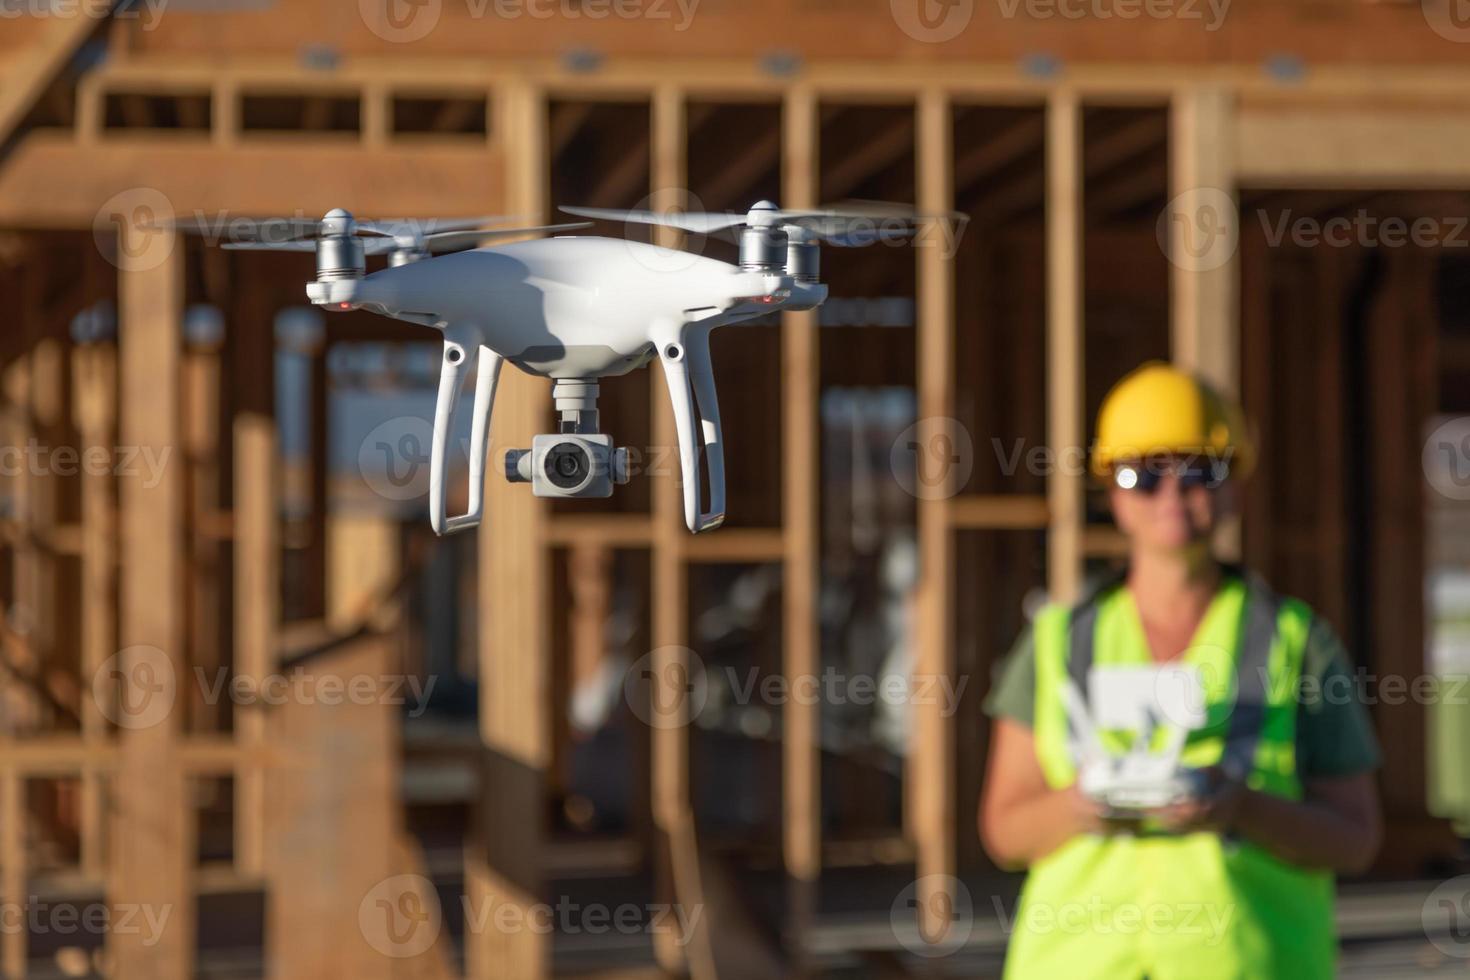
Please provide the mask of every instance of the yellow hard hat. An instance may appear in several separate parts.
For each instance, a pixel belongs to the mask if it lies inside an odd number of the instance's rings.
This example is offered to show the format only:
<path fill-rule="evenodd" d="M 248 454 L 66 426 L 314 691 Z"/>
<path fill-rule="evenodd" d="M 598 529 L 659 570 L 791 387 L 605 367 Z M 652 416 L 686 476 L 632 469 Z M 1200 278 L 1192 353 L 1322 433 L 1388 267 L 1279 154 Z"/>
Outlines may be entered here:
<path fill-rule="evenodd" d="M 1118 461 L 1163 454 L 1204 454 L 1227 460 L 1234 476 L 1243 477 L 1254 467 L 1254 448 L 1247 432 L 1243 412 L 1238 404 L 1192 374 L 1157 360 L 1141 365 L 1118 382 L 1104 399 L 1097 421 L 1097 440 L 1092 453 L 1093 473 L 1104 478 Z"/>

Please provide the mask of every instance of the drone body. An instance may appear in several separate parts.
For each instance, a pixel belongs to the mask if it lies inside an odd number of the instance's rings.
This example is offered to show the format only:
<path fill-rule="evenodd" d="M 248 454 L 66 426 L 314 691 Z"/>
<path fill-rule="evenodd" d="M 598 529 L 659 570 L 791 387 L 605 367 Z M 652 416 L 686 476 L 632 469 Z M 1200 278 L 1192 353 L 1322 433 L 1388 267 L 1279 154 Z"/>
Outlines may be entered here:
<path fill-rule="evenodd" d="M 639 242 L 597 237 L 542 238 L 434 256 L 499 238 L 588 227 L 584 224 L 501 230 L 471 230 L 490 219 L 445 223 L 395 221 L 358 223 L 347 211 L 332 211 L 318 223 L 286 218 L 275 223 L 284 233 L 274 241 L 260 234 L 224 247 L 316 252 L 318 276 L 306 289 L 313 304 L 335 311 L 360 309 L 442 331 L 443 356 L 430 457 L 430 516 L 436 534 L 477 526 L 483 517 L 483 480 L 495 389 L 505 360 L 530 374 L 553 379 L 553 396 L 560 418 L 557 433 L 535 436 L 531 450 L 508 450 L 505 475 L 513 482 L 530 482 L 537 496 L 598 497 L 628 479 L 627 455 L 598 430 L 598 381 L 660 360 L 668 384 L 679 442 L 685 522 L 694 534 L 720 526 L 725 516 L 722 434 L 709 348 L 711 330 L 776 311 L 812 309 L 826 299 L 827 288 L 817 281 L 817 249 L 822 240 L 861 245 L 893 236 L 874 226 L 875 218 L 912 225 L 919 216 L 893 205 L 861 205 L 857 209 L 789 212 L 762 201 L 746 214 L 659 214 L 566 208 L 573 214 L 676 227 L 703 235 L 739 229 L 739 265 Z M 468 511 L 456 516 L 447 515 L 449 442 L 466 374 L 476 374 L 470 449 Z M 388 267 L 367 275 L 366 255 L 388 255 Z M 709 481 L 708 508 L 701 506 L 701 462 Z"/>
<path fill-rule="evenodd" d="M 320 306 L 363 309 L 398 319 L 480 329 L 487 346 L 524 371 L 544 377 L 574 379 L 622 375 L 649 362 L 658 338 L 674 343 L 683 324 L 697 322 L 708 328 L 764 315 L 791 297 L 793 282 L 783 274 L 744 273 L 729 263 L 638 242 L 596 237 L 560 237 L 469 251 L 386 269 L 366 277 L 313 284 L 308 293 Z M 812 306 L 825 297 L 825 287 L 805 288 L 795 294 Z"/>

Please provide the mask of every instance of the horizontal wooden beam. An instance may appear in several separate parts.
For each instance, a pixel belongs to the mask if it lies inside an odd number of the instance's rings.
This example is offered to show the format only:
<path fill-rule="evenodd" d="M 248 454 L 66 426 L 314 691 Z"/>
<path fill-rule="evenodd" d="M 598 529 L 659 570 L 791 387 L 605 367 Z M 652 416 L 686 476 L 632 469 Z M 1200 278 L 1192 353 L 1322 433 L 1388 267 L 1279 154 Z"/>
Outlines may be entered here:
<path fill-rule="evenodd" d="M 1129 553 L 1128 539 L 1114 526 L 1089 526 L 1084 529 L 1082 540 L 1082 550 L 1085 557 L 1125 558 Z"/>
<path fill-rule="evenodd" d="M 1470 184 L 1470 110 L 1430 111 L 1355 110 L 1347 107 L 1279 107 L 1257 105 L 1240 107 L 1236 129 L 1236 174 L 1241 187 L 1331 188 L 1335 187 L 1403 189 L 1440 188 L 1461 189 Z"/>
<path fill-rule="evenodd" d="M 553 546 L 569 546 L 575 543 L 593 542 L 617 548 L 648 548 L 653 539 L 653 527 L 651 519 L 647 514 L 575 514 L 557 513 L 549 516 L 546 522 L 547 539 Z"/>
<path fill-rule="evenodd" d="M 659 83 L 677 80 L 691 100 L 778 98 L 791 79 L 764 70 L 757 60 L 743 57 L 712 58 L 622 57 L 590 72 L 572 69 L 559 57 L 452 55 L 437 57 L 399 53 L 352 58 L 327 74 L 304 65 L 294 52 L 236 59 L 222 65 L 219 59 L 176 50 L 165 52 L 138 51 L 87 76 L 104 89 L 167 85 L 176 90 L 227 83 L 243 88 L 301 93 L 311 91 L 336 92 L 381 81 L 392 91 L 486 88 L 521 81 L 544 85 L 555 95 L 581 99 L 647 97 Z M 1445 93 L 1470 90 L 1470 68 L 1456 64 L 1321 65 L 1288 86 L 1270 77 L 1254 62 L 1189 66 L 1098 60 L 1067 65 L 1064 86 L 1086 98 L 1088 105 L 1156 103 L 1184 85 L 1207 81 L 1264 98 L 1280 99 L 1285 93 L 1298 102 L 1320 96 L 1366 98 L 1429 96 L 1442 101 Z M 960 103 L 1037 103 L 1059 84 L 1059 79 L 1028 72 L 1013 60 L 907 61 L 814 58 L 803 66 L 802 79 L 825 101 L 852 101 L 871 95 L 874 101 L 913 96 L 921 86 L 940 85 Z"/>
<path fill-rule="evenodd" d="M 1259 63 L 1284 49 L 1299 54 L 1315 73 L 1318 66 L 1351 59 L 1406 64 L 1452 64 L 1461 57 L 1454 44 L 1432 30 L 1418 4 L 1353 4 L 1326 19 L 1291 3 L 1230 7 L 1228 18 L 1208 7 L 1178 8 L 1174 17 L 1140 14 L 1089 18 L 1084 29 L 1056 18 L 1054 7 L 1042 12 L 989 4 L 949 4 L 940 23 L 926 23 L 922 7 L 906 4 L 868 3 L 791 4 L 785 0 L 747 0 L 738 4 L 654 3 L 601 5 L 601 9 L 553 3 L 493 4 L 420 4 L 394 22 L 381 5 L 352 6 L 349 13 L 334 5 L 237 4 L 231 9 L 173 9 L 149 22 L 141 9 L 129 34 L 130 53 L 212 52 L 222 61 L 245 59 L 259 52 L 293 47 L 289 38 L 329 38 L 343 65 L 407 49 L 421 56 L 451 57 L 477 51 L 502 60 L 538 53 L 554 59 L 569 51 L 590 51 L 613 62 L 678 50 L 689 58 L 741 58 L 759 71 L 758 52 L 771 48 L 771 37 L 800 38 L 800 51 L 807 60 L 893 57 L 951 65 L 969 58 L 1017 63 L 1028 53 L 1046 49 L 1068 68 L 1109 58 L 1176 71 L 1228 55 L 1263 75 Z M 590 59 L 576 59 L 567 68 L 586 72 Z"/>
<path fill-rule="evenodd" d="M 177 215 L 225 210 L 240 216 L 321 214 L 336 206 L 373 215 L 433 215 L 442 212 L 450 201 L 461 201 L 464 208 L 501 209 L 505 190 L 500 156 L 481 147 L 386 147 L 368 150 L 358 144 L 317 140 L 244 140 L 228 149 L 212 145 L 206 137 L 186 142 L 135 137 L 108 139 L 93 147 L 80 144 L 65 134 L 35 133 L 23 141 L 0 168 L 0 226 L 88 228 L 105 219 L 103 205 L 132 214 L 137 208 L 171 208 Z"/>
<path fill-rule="evenodd" d="M 115 769 L 119 763 L 119 747 L 114 740 L 69 736 L 47 736 L 27 739 L 0 739 L 0 754 L 9 766 L 29 777 L 64 777 L 78 775 L 84 771 L 105 771 Z M 284 761 L 265 748 L 248 750 L 236 745 L 229 736 L 193 736 L 178 742 L 177 751 L 181 768 L 193 774 L 225 775 L 238 767 L 265 766 Z"/>
<path fill-rule="evenodd" d="M 785 555 L 785 535 L 780 528 L 726 528 L 713 533 L 690 537 L 684 543 L 683 552 L 687 561 L 693 563 L 761 563 L 782 561 Z"/>
<path fill-rule="evenodd" d="M 967 494 L 955 497 L 948 502 L 948 510 L 952 526 L 963 530 L 1012 530 L 1043 529 L 1047 527 L 1049 516 L 1047 500 L 1044 496 L 1005 494 L 987 495 Z"/>

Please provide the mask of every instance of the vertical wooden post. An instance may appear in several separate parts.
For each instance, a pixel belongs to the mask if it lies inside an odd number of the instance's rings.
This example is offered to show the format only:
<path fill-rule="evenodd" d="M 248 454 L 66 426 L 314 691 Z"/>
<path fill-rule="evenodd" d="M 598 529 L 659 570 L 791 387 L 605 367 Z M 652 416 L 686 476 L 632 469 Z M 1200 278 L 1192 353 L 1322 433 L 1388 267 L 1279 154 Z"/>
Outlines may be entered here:
<path fill-rule="evenodd" d="M 11 362 L 0 376 L 6 411 L 0 413 L 0 437 L 7 446 L 26 447 L 31 437 L 31 422 L 29 410 L 29 353 L 22 353 Z M 35 725 L 35 699 L 25 685 L 4 674 L 0 678 L 0 733 L 14 737 Z M 16 632 L 14 606 L 25 602 L 23 585 L 33 573 L 31 562 L 34 546 L 26 533 L 18 534 L 10 549 L 9 577 L 14 591 L 13 608 L 0 608 L 0 624 L 9 632 Z M 23 468 L 3 477 L 18 531 L 22 528 L 29 509 L 32 490 L 30 475 Z"/>
<path fill-rule="evenodd" d="M 141 475 L 123 476 L 120 489 L 121 539 L 120 674 L 132 689 L 122 693 L 134 700 L 159 696 L 152 685 L 185 682 L 184 631 L 182 612 L 183 540 L 182 460 L 173 458 L 179 444 L 180 354 L 183 284 L 183 248 L 177 241 L 165 257 L 148 266 L 122 271 L 120 287 L 120 331 L 121 441 L 165 462 L 154 486 Z M 115 790 L 116 808 L 112 901 L 169 913 L 167 927 L 154 945 L 145 933 L 112 933 L 109 938 L 117 975 L 183 980 L 193 976 L 195 934 L 192 887 L 194 824 L 178 748 L 179 710 L 155 713 L 150 706 L 130 716 L 133 727 L 123 727 Z M 127 226 L 123 236 L 155 235 Z"/>
<path fill-rule="evenodd" d="M 265 954 L 272 980 L 321 980 L 326 977 L 353 977 L 361 980 L 438 979 L 432 969 L 439 957 L 434 948 L 444 930 L 433 903 L 415 889 L 397 848 L 400 771 L 399 718 L 397 709 L 383 700 L 332 699 L 322 696 L 317 685 L 363 676 L 379 677 L 397 668 L 393 637 L 367 635 L 351 640 L 313 661 L 302 677 L 301 696 L 272 709 L 271 728 L 286 752 L 270 774 L 272 832 Z"/>
<path fill-rule="evenodd" d="M 940 912 L 953 907 L 954 894 L 947 884 L 956 871 L 955 739 L 954 718 L 941 701 L 929 699 L 911 708 L 915 723 L 909 761 L 913 774 L 919 895 L 920 934 L 933 940 L 943 939 L 951 920 Z M 920 442 L 927 447 L 939 436 L 954 410 L 954 299 L 952 258 L 944 254 L 941 235 L 917 242 L 918 284 L 917 377 Z M 949 514 L 950 498 L 959 488 L 949 484 L 945 493 L 918 500 L 917 514 L 920 567 L 915 599 L 916 648 L 915 673 L 921 678 L 952 677 L 955 671 L 953 633 L 954 541 Z M 953 209 L 950 103 L 940 88 L 923 90 L 918 101 L 917 140 L 918 209 L 941 215 Z M 958 472 L 951 467 L 944 475 L 952 484 Z"/>
<path fill-rule="evenodd" d="M 1170 106 L 1170 169 L 1171 341 L 1173 361 L 1205 378 L 1225 393 L 1237 393 L 1241 390 L 1239 285 L 1240 279 L 1239 238 L 1241 228 L 1236 201 L 1233 142 L 1234 108 L 1231 93 L 1220 87 L 1196 87 L 1176 92 Z M 1237 516 L 1217 530 L 1215 547 L 1226 559 L 1239 560 L 1243 546 L 1241 525 Z M 1232 237 L 1207 247 L 1206 253 L 1190 252 L 1223 233 Z"/>
<path fill-rule="evenodd" d="M 73 412 L 85 456 L 107 461 L 105 466 L 83 466 L 81 480 L 81 676 L 84 689 L 95 690 L 96 674 L 117 649 L 115 482 L 111 474 L 116 420 L 116 347 L 109 341 L 80 345 L 73 354 Z M 81 795 L 80 864 L 85 875 L 101 878 L 103 871 L 105 817 L 102 773 L 93 767 L 82 773 Z M 96 697 L 83 697 L 80 702 L 82 734 L 87 743 L 100 743 L 108 737 L 108 722 Z"/>
<path fill-rule="evenodd" d="M 1239 263 L 1235 248 L 1218 265 L 1213 252 L 1202 261 L 1190 261 L 1191 235 L 1200 235 L 1199 223 L 1207 221 L 1235 236 L 1240 228 L 1237 214 L 1194 213 L 1196 208 L 1210 208 L 1235 198 L 1232 141 L 1233 108 L 1230 94 L 1220 87 L 1193 88 L 1176 93 L 1170 106 L 1170 199 L 1189 194 L 1186 220 L 1171 220 L 1171 340 L 1175 362 L 1202 375 L 1226 392 L 1239 390 L 1238 291 Z"/>
<path fill-rule="evenodd" d="M 27 310 L 32 341 L 28 359 L 31 430 L 43 447 L 55 447 L 65 436 L 63 427 L 66 357 L 44 297 L 45 281 L 39 268 L 26 283 L 26 292 L 35 291 L 35 298 Z M 57 650 L 59 624 L 58 559 L 51 547 L 31 547 L 29 580 L 16 583 L 24 589 L 23 604 L 26 610 L 26 643 L 33 661 L 27 667 L 44 683 L 48 664 Z M 26 530 L 33 541 L 50 542 L 58 520 L 60 479 L 45 457 L 36 471 L 28 473 Z M 52 710 L 38 702 L 44 724 L 48 724 Z"/>
<path fill-rule="evenodd" d="M 686 914 L 702 903 L 702 887 L 694 816 L 690 799 L 688 719 L 678 720 L 689 705 L 683 691 L 671 688 L 682 677 L 681 651 L 688 648 L 686 539 L 676 451 L 665 455 L 671 461 L 669 474 L 657 476 L 653 486 L 653 538 L 651 564 L 653 607 L 651 630 L 654 649 L 651 664 L 653 696 L 677 705 L 674 712 L 664 714 L 651 733 L 652 810 L 655 827 L 664 844 L 656 872 L 662 898 L 680 902 Z M 651 185 L 655 210 L 685 204 L 687 130 L 685 93 L 676 86 L 667 85 L 655 89 L 652 100 Z M 655 934 L 655 955 L 666 972 L 688 971 L 694 978 L 712 977 L 714 966 L 707 917 L 699 917 L 692 942 L 681 948 L 667 930 Z M 655 370 L 651 388 L 654 445 L 677 448 L 671 402 L 661 370 Z M 656 228 L 655 243 L 667 247 L 678 247 L 682 236 L 672 228 Z"/>
<path fill-rule="evenodd" d="M 362 140 L 366 147 L 380 149 L 387 145 L 390 136 L 391 124 L 391 99 L 388 87 L 380 82 L 366 85 L 362 92 Z"/>
<path fill-rule="evenodd" d="M 337 632 L 351 631 L 360 624 L 364 615 L 389 614 L 391 609 L 378 609 L 375 604 L 398 580 L 400 573 L 399 523 L 392 515 L 373 513 L 332 514 L 327 525 L 327 598 L 326 621 Z"/>
<path fill-rule="evenodd" d="M 1054 456 L 1062 460 L 1084 444 L 1083 304 L 1081 110 L 1077 92 L 1061 88 L 1050 93 L 1046 110 L 1046 197 L 1045 206 L 1047 285 L 1047 437 Z M 1048 584 L 1051 600 L 1065 603 L 1077 597 L 1082 576 L 1082 539 L 1084 528 L 1084 475 L 1056 465 L 1047 476 L 1048 528 Z"/>
<path fill-rule="evenodd" d="M 788 683 L 820 675 L 820 630 L 818 617 L 820 500 L 815 468 L 820 456 L 819 400 L 820 394 L 820 338 L 816 311 L 787 312 L 782 315 L 783 491 L 783 528 L 785 559 L 782 602 L 784 672 Z M 788 880 L 788 902 L 798 964 L 803 963 L 805 937 L 813 923 L 822 864 L 820 706 L 810 699 L 790 698 L 783 707 L 783 854 Z M 817 95 L 809 85 L 788 88 L 783 105 L 782 205 L 791 209 L 817 206 L 820 178 L 819 109 Z"/>
<path fill-rule="evenodd" d="M 24 781 L 18 768 L 9 766 L 0 770 L 0 901 L 5 909 L 24 909 L 28 896 L 26 857 L 24 846 L 25 813 L 24 798 Z M 6 929 L 0 932 L 0 975 L 17 980 L 25 976 L 28 952 L 26 929 Z"/>
<path fill-rule="evenodd" d="M 482 745 L 481 797 L 474 838 L 468 849 L 468 890 L 473 918 L 465 940 L 470 977 L 516 976 L 533 980 L 550 974 L 549 937 L 531 929 L 497 932 L 489 903 L 518 907 L 528 922 L 540 895 L 544 826 L 541 818 L 550 736 L 547 690 L 549 674 L 549 567 L 544 535 L 546 506 L 523 487 L 492 478 L 486 480 L 487 516 L 479 547 L 480 601 L 480 722 Z M 540 217 L 546 209 L 545 93 L 529 84 L 512 84 L 502 91 L 501 113 L 508 157 L 508 209 L 516 213 Z M 493 417 L 492 445 L 497 458 L 508 448 L 529 446 L 532 436 L 542 429 L 550 403 L 547 382 L 514 370 L 503 373 Z"/>
<path fill-rule="evenodd" d="M 238 135 L 240 119 L 240 96 L 237 84 L 232 79 L 220 78 L 214 84 L 211 95 L 211 140 L 216 146 L 227 147 L 234 145 Z"/>
<path fill-rule="evenodd" d="M 608 618 L 613 608 L 613 585 L 614 557 L 612 549 L 603 541 L 591 539 L 572 543 L 568 549 L 568 583 L 571 603 L 569 638 L 570 660 L 568 690 L 574 692 L 589 684 L 596 684 L 606 658 L 606 634 Z"/>
<path fill-rule="evenodd" d="M 233 551 L 233 618 L 234 674 L 255 686 L 276 669 L 278 633 L 281 611 L 280 530 L 278 492 L 279 457 L 274 408 L 275 339 L 272 310 L 261 295 L 245 291 L 227 323 L 234 381 L 234 416 L 232 421 L 234 546 Z M 266 774 L 255 762 L 267 742 L 267 715 L 256 706 L 237 711 L 234 735 L 246 762 L 236 773 L 235 851 L 237 868 L 242 874 L 257 875 L 265 872 Z"/>
<path fill-rule="evenodd" d="M 188 508 L 190 533 L 187 582 L 190 613 L 189 617 L 191 664 L 211 674 L 227 665 L 221 645 L 221 557 L 217 518 L 220 511 L 220 480 L 219 467 L 220 337 L 192 337 L 182 365 L 183 402 L 181 425 L 184 451 L 188 464 Z M 224 714 L 221 704 L 205 704 L 202 698 L 191 702 L 193 730 L 216 731 L 222 727 Z"/>

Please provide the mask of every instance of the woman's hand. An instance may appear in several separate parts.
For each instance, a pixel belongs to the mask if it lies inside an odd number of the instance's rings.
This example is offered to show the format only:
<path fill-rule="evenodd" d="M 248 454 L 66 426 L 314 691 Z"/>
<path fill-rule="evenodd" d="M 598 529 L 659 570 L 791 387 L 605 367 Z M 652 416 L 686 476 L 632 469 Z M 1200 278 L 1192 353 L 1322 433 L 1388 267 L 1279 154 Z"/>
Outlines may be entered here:
<path fill-rule="evenodd" d="M 1245 785 L 1238 780 L 1229 778 L 1218 767 L 1202 771 L 1209 787 L 1205 794 L 1166 807 L 1150 810 L 1147 815 L 1170 833 L 1210 832 L 1225 834 L 1235 830 L 1246 791 Z"/>
<path fill-rule="evenodd" d="M 1077 837 L 1086 834 L 1110 834 L 1127 828 L 1130 824 L 1110 818 L 1104 807 L 1084 795 L 1075 783 L 1063 789 L 1050 788 L 1036 759 L 1032 731 L 1012 720 L 997 720 L 990 747 L 990 761 L 979 814 L 981 838 L 990 854 L 1002 867 L 1023 867 L 1038 860 Z"/>
<path fill-rule="evenodd" d="M 1180 833 L 1201 831 L 1236 834 L 1291 864 L 1345 873 L 1362 872 L 1371 862 L 1383 835 L 1375 784 L 1371 774 L 1307 781 L 1302 800 L 1292 800 L 1251 790 L 1238 780 L 1226 779 L 1217 769 L 1210 774 L 1215 781 L 1212 791 L 1204 797 L 1153 811 L 1149 814 L 1169 831 Z"/>
<path fill-rule="evenodd" d="M 1067 812 L 1071 815 L 1073 835 L 1088 834 L 1105 834 L 1117 831 L 1120 822 L 1109 817 L 1106 807 L 1082 793 L 1078 783 L 1074 782 L 1071 786 L 1055 792 L 1066 801 Z"/>

